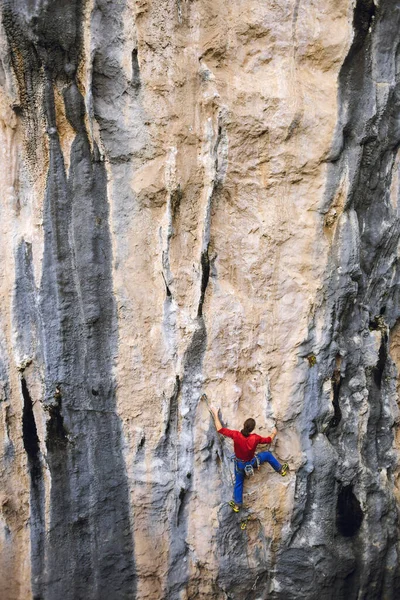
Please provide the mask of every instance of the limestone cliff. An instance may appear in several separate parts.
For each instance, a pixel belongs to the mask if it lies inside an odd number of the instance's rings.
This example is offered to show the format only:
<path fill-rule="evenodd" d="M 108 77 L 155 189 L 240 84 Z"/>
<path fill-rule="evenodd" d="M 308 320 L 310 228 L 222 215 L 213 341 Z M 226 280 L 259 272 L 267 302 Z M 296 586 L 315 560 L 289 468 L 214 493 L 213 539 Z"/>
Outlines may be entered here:
<path fill-rule="evenodd" d="M 0 416 L 0 595 L 2 600 L 229 600 L 395 600 L 399 592 L 399 449 L 398 367 L 400 363 L 399 180 L 400 107 L 400 0 L 233 0 L 1 0 L 0 53 Z M 247 416 L 255 417 L 258 431 L 265 435 L 276 425 L 279 433 L 272 452 L 291 465 L 290 476 L 282 478 L 266 465 L 246 485 L 247 529 L 227 505 L 232 493 L 232 444 L 218 436 L 201 396 L 203 390 L 219 406 L 225 425 L 238 429 Z"/>

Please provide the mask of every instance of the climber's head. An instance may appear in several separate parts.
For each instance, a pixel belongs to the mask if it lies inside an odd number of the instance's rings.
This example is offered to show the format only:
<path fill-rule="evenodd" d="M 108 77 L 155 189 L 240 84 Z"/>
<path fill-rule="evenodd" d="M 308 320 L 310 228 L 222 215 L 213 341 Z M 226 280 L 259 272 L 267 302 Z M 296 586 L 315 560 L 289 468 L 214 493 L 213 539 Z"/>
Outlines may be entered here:
<path fill-rule="evenodd" d="M 248 418 L 244 423 L 243 429 L 241 431 L 242 435 L 246 437 L 248 437 L 250 434 L 254 429 L 256 424 L 254 419 L 252 418 Z"/>

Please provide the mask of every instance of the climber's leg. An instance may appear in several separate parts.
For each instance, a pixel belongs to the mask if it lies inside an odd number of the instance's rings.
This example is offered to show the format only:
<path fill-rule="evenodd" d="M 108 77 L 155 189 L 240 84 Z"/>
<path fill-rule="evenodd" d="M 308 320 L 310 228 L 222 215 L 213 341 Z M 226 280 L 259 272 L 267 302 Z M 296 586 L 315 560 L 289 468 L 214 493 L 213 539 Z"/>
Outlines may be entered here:
<path fill-rule="evenodd" d="M 243 500 L 243 492 L 244 480 L 245 476 L 243 468 L 239 468 L 244 464 L 240 461 L 236 461 L 235 466 L 235 481 L 233 497 L 234 502 L 236 506 L 241 507 Z"/>
<path fill-rule="evenodd" d="M 276 458 L 270 452 L 266 451 L 257 454 L 260 464 L 267 462 L 272 466 L 275 471 L 280 472 L 282 467 L 282 466 Z"/>

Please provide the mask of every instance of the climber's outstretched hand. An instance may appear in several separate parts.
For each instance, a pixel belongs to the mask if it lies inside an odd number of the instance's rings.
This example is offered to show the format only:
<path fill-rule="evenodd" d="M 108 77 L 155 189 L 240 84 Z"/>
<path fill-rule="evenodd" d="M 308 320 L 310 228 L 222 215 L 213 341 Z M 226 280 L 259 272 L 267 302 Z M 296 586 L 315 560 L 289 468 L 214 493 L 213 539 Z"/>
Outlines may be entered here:
<path fill-rule="evenodd" d="M 212 414 L 215 426 L 218 432 L 222 427 L 222 425 L 219 418 L 219 407 L 214 407 L 216 406 L 209 405 L 209 409 L 211 414 Z"/>

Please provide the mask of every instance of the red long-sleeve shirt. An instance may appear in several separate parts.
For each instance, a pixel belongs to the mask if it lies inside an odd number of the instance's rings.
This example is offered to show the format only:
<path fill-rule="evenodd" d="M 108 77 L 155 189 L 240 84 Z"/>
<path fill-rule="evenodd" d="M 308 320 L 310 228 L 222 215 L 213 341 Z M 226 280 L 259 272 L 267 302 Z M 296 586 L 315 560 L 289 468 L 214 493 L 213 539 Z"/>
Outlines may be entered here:
<path fill-rule="evenodd" d="M 272 438 L 268 436 L 264 438 L 256 434 L 251 434 L 247 437 L 243 436 L 240 431 L 227 429 L 228 428 L 221 428 L 217 432 L 234 440 L 234 449 L 235 455 L 239 460 L 246 461 L 250 461 L 254 456 L 258 444 L 269 444 L 272 442 Z"/>

